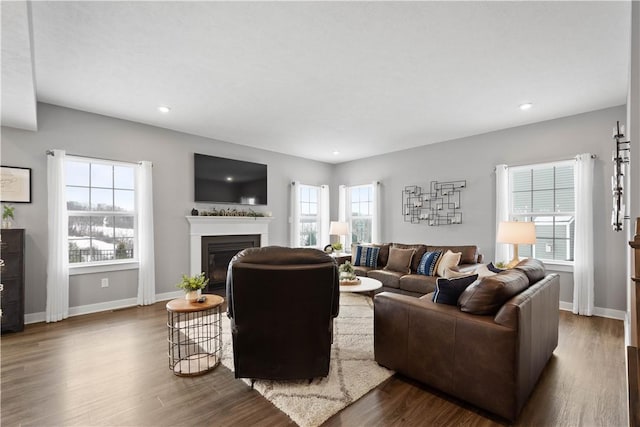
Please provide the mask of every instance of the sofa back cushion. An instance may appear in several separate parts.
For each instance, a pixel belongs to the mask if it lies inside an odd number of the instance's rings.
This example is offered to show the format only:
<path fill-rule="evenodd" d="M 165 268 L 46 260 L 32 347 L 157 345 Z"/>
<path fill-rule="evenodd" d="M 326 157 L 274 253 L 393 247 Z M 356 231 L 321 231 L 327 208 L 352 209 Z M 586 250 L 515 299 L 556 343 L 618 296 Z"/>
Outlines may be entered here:
<path fill-rule="evenodd" d="M 442 250 L 443 253 L 450 249 L 453 252 L 459 252 L 462 254 L 459 264 L 475 264 L 479 262 L 478 257 L 479 256 L 478 249 L 477 245 L 464 245 L 460 246 L 427 246 L 427 251 Z"/>
<path fill-rule="evenodd" d="M 479 282 L 467 288 L 460 296 L 458 303 L 461 311 L 479 315 L 495 314 L 505 302 L 525 289 L 529 286 L 529 281 L 527 275 L 522 271 L 518 269 L 510 269 L 496 275 L 482 278 Z"/>
<path fill-rule="evenodd" d="M 411 270 L 412 260 L 414 258 L 415 250 L 411 248 L 403 249 L 395 247 L 391 247 L 390 249 L 388 262 L 384 269 L 405 274 L 409 274 Z"/>
<path fill-rule="evenodd" d="M 545 267 L 542 261 L 537 259 L 529 258 L 524 260 L 517 264 L 514 268 L 523 272 L 527 275 L 530 285 L 544 278 L 546 274 Z"/>
<path fill-rule="evenodd" d="M 415 249 L 415 254 L 412 261 L 411 266 L 411 272 L 416 273 L 420 262 L 423 256 L 427 249 L 427 246 L 422 244 L 412 244 L 392 243 L 392 247 L 403 249 Z"/>

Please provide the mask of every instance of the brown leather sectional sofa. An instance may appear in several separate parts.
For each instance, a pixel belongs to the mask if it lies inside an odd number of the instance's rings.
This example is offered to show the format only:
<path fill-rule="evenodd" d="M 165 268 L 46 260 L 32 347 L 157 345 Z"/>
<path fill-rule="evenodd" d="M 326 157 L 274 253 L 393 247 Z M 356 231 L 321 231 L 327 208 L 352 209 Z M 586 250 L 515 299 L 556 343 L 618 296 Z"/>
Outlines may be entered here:
<path fill-rule="evenodd" d="M 466 289 L 458 299 L 458 306 L 439 304 L 432 301 L 432 293 L 419 298 L 387 292 L 376 294 L 374 301 L 374 338 L 375 360 L 382 365 L 509 420 L 515 420 L 526 402 L 558 342 L 559 306 L 559 276 L 555 274 L 546 275 L 543 264 L 537 260 L 527 259 L 514 268 L 489 277 L 484 277 Z"/>
<path fill-rule="evenodd" d="M 482 261 L 482 255 L 478 251 L 478 247 L 474 245 L 454 246 L 435 246 L 420 244 L 387 243 L 370 245 L 380 248 L 376 268 L 356 266 L 354 267 L 356 275 L 370 277 L 381 281 L 383 286 L 378 292 L 387 291 L 418 297 L 434 291 L 437 277 L 417 274 L 418 266 L 425 252 L 432 252 L 439 249 L 445 252 L 449 250 L 462 253 L 460 262 L 457 268 L 460 271 L 474 270 Z M 415 250 L 411 263 L 410 273 L 398 272 L 385 269 L 389 256 L 390 247 Z M 355 244 L 352 248 L 352 254 L 355 254 Z"/>

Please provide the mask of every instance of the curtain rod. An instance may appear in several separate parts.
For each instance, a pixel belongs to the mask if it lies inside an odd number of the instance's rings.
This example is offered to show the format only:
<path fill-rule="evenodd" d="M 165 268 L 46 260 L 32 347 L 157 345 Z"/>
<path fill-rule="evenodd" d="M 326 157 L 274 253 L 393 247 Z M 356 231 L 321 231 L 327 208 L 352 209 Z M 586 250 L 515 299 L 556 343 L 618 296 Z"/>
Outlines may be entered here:
<path fill-rule="evenodd" d="M 573 160 L 577 160 L 577 156 L 574 156 L 574 157 L 552 160 L 541 162 L 533 163 L 511 164 L 505 165 L 508 167 L 535 166 L 542 165 L 546 164 L 559 162 Z M 598 156 L 594 154 L 590 154 L 592 159 L 596 159 L 599 157 Z M 496 170 L 495 166 L 494 168 L 494 172 Z"/>
<path fill-rule="evenodd" d="M 139 165 L 143 162 L 138 161 L 138 162 L 125 161 L 121 160 L 104 158 L 99 157 L 87 156 L 68 153 L 65 155 L 69 156 L 83 158 L 89 159 L 102 160 L 116 162 L 122 163 L 135 164 Z M 53 156 L 55 155 L 54 151 L 50 150 L 46 150 L 46 154 L 49 155 Z"/>

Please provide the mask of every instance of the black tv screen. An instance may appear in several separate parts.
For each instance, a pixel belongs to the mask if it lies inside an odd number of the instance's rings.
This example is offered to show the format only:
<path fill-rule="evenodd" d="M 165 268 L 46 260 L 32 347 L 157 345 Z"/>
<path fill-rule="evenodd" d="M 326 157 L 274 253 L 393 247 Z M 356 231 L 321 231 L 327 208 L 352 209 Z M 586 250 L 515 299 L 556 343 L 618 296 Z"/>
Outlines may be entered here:
<path fill-rule="evenodd" d="M 267 165 L 194 153 L 195 201 L 200 202 L 253 205 L 267 205 Z"/>

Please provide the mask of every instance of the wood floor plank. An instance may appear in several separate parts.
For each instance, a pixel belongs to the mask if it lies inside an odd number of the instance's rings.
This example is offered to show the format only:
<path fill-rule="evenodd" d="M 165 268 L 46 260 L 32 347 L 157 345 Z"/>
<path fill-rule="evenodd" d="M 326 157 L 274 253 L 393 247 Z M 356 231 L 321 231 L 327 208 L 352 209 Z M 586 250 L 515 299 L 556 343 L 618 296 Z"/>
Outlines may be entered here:
<path fill-rule="evenodd" d="M 221 365 L 208 374 L 196 377 L 174 376 L 168 367 L 165 302 L 152 305 L 75 317 L 53 324 L 26 325 L 24 332 L 4 335 L 0 338 L 1 364 L 1 426 L 210 426 L 295 426 L 287 416 Z M 588 318 L 561 311 L 560 322 L 560 343 L 516 424 L 526 426 L 627 426 L 627 418 L 625 350 L 622 321 L 594 317 Z M 505 425 L 505 421 L 410 379 L 395 375 L 327 421 L 326 426 L 458 425 L 483 427 Z"/>

